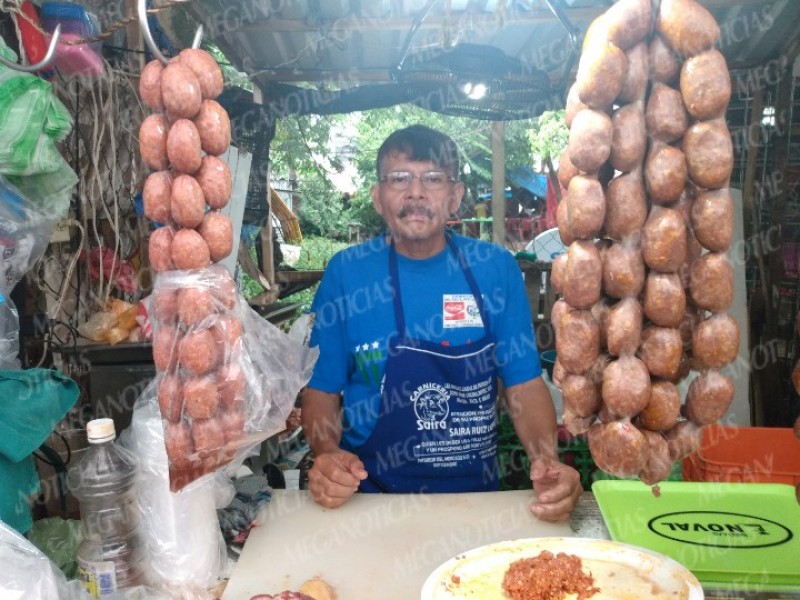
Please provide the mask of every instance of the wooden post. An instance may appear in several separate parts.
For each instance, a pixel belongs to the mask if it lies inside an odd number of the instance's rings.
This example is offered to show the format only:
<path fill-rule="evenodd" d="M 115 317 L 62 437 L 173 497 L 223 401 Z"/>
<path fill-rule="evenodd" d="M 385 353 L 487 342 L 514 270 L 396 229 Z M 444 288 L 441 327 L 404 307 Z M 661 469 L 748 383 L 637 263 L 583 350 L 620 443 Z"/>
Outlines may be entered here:
<path fill-rule="evenodd" d="M 497 244 L 505 245 L 505 175 L 504 121 L 494 121 L 491 127 L 492 169 L 492 208 L 491 215 L 493 220 L 492 225 L 492 241 Z"/>

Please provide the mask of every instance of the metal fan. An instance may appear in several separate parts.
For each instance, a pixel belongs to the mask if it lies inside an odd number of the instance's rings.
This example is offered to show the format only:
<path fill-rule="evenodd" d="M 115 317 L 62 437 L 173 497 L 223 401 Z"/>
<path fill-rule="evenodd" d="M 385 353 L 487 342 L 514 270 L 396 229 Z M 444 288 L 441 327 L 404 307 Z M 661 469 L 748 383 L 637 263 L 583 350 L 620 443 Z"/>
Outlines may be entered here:
<path fill-rule="evenodd" d="M 497 47 L 464 43 L 449 49 L 409 56 L 394 73 L 394 79 L 408 88 L 411 102 L 423 108 L 445 114 L 492 120 L 513 120 L 537 116 L 551 105 L 551 89 L 548 75 L 537 68 L 510 57 Z"/>

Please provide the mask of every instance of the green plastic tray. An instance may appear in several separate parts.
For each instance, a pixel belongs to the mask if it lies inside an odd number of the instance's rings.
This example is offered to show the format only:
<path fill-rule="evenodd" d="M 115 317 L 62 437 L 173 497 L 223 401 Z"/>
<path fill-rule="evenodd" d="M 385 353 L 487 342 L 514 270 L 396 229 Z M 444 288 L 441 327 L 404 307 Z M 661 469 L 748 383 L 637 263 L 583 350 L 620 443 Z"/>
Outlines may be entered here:
<path fill-rule="evenodd" d="M 800 588 L 800 509 L 793 486 L 781 484 L 691 482 L 661 482 L 658 497 L 651 488 L 638 481 L 595 481 L 592 489 L 612 539 L 646 548 L 673 558 L 691 570 L 704 585 L 750 590 Z"/>

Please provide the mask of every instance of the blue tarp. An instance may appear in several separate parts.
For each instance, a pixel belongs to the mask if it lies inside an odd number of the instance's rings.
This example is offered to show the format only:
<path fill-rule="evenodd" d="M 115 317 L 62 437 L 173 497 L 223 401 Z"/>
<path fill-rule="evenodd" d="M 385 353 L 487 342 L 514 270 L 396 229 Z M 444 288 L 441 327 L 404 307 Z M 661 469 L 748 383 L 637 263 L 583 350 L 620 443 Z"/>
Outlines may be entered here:
<path fill-rule="evenodd" d="M 546 198 L 547 191 L 547 176 L 543 174 L 538 174 L 529 167 L 520 167 L 512 171 L 508 175 L 511 182 L 518 187 L 525 188 L 533 194 L 541 198 Z"/>

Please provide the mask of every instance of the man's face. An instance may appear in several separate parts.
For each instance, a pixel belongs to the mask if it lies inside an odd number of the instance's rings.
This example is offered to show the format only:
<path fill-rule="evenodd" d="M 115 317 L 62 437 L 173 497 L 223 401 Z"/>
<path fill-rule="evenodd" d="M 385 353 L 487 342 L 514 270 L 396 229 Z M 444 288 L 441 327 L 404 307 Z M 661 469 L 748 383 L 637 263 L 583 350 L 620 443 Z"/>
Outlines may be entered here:
<path fill-rule="evenodd" d="M 372 187 L 371 195 L 376 212 L 386 221 L 398 249 L 401 253 L 414 255 L 439 252 L 444 246 L 444 230 L 448 217 L 458 209 L 464 190 L 463 183 L 450 181 L 451 174 L 441 167 L 430 161 L 411 161 L 403 153 L 390 153 L 382 161 L 380 174 L 382 179 L 389 174 L 407 172 L 414 176 L 404 190 L 397 189 L 384 179 Z M 441 174 L 446 184 L 440 189 L 428 189 L 419 177 L 430 173 Z"/>

